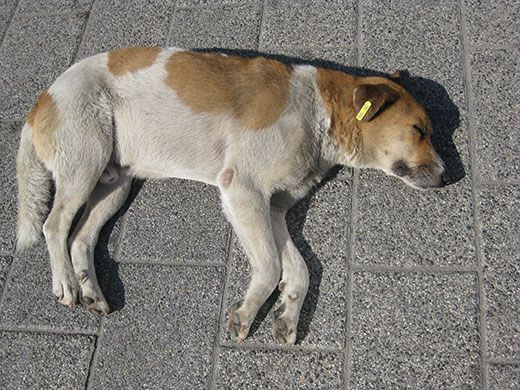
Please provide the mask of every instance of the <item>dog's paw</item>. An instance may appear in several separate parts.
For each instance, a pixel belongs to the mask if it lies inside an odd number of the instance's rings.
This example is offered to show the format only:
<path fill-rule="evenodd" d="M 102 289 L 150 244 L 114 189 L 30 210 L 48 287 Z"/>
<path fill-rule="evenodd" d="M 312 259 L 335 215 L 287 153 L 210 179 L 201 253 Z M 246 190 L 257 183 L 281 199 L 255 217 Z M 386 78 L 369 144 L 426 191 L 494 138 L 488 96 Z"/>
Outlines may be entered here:
<path fill-rule="evenodd" d="M 53 293 L 61 304 L 68 306 L 71 308 L 75 307 L 78 299 L 79 286 L 72 272 L 71 276 L 69 272 L 62 272 L 55 276 L 54 274 L 52 284 L 53 286 L 52 291 Z"/>
<path fill-rule="evenodd" d="M 279 343 L 289 345 L 294 345 L 296 341 L 296 323 L 289 318 L 284 315 L 285 309 L 285 305 L 283 304 L 274 311 L 274 320 L 272 332 L 274 339 Z"/>
<path fill-rule="evenodd" d="M 250 319 L 245 316 L 241 309 L 242 301 L 239 301 L 232 305 L 229 310 L 228 329 L 231 335 L 241 341 L 245 340 L 249 332 L 250 327 L 251 323 Z"/>
<path fill-rule="evenodd" d="M 91 314 L 98 315 L 107 315 L 109 312 L 109 307 L 95 278 L 93 279 L 89 276 L 87 271 L 82 271 L 75 275 L 80 286 L 79 297 L 80 302 Z"/>

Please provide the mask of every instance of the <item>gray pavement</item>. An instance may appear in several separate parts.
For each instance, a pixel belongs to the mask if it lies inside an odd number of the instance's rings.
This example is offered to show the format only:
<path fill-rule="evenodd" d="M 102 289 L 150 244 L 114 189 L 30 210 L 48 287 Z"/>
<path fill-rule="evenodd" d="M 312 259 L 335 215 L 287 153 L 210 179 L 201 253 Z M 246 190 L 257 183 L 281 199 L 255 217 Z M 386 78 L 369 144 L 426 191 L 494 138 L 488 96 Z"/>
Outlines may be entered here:
<path fill-rule="evenodd" d="M 210 389 L 469 388 L 520 389 L 520 88 L 520 3 L 516 0 L 405 1 L 393 0 L 300 1 L 166 0 L 3 0 L 0 7 L 0 389 L 46 388 L 97 389 L 143 388 Z M 256 50 L 351 70 L 358 74 L 408 69 L 410 76 L 404 83 L 429 111 L 437 134 L 434 141 L 458 181 L 447 189 L 420 193 L 381 173 L 341 169 L 295 208 L 288 217 L 291 233 L 311 270 L 311 287 L 303 309 L 297 346 L 289 349 L 275 344 L 270 336 L 273 296 L 259 315 L 250 338 L 239 344 L 225 331 L 226 308 L 239 297 L 246 284 L 249 265 L 220 210 L 217 190 L 202 184 L 177 180 L 137 182 L 125 208 L 107 224 L 97 249 L 97 266 L 102 288 L 114 312 L 99 320 L 79 308 L 71 310 L 58 304 L 52 296 L 49 263 L 43 242 L 28 253 L 16 257 L 13 249 L 16 197 L 14 162 L 21 124 L 38 91 L 48 87 L 72 62 L 91 54 L 131 44 Z"/>

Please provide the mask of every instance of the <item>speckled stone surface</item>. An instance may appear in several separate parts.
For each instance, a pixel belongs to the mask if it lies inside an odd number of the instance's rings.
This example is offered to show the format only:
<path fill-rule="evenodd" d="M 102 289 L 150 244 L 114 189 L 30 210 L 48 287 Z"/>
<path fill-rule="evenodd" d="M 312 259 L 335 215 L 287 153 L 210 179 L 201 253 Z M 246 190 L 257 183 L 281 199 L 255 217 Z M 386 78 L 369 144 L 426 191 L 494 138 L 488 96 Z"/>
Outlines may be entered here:
<path fill-rule="evenodd" d="M 342 362 L 343 355 L 330 353 L 279 351 L 240 349 L 223 348 L 219 357 L 219 363 L 216 375 L 216 387 L 225 389 L 331 389 L 341 387 Z"/>
<path fill-rule="evenodd" d="M 83 388 L 87 380 L 91 355 L 94 349 L 94 337 L 82 335 L 23 333 L 0 331 L 0 360 L 2 364 L 2 370 L 0 370 L 0 386 L 4 389 L 24 388 L 71 389 Z"/>
<path fill-rule="evenodd" d="M 485 289 L 488 344 L 489 357 L 504 359 L 518 359 L 520 354 L 520 253 L 518 249 L 520 242 L 520 188 L 513 186 L 493 187 L 483 189 L 480 195 L 480 206 L 482 217 L 482 231 Z"/>
<path fill-rule="evenodd" d="M 386 388 L 398 387 L 441 388 L 448 386 L 471 388 L 479 387 L 479 345 L 477 279 L 475 274 L 452 274 L 355 272 L 353 279 L 353 297 L 351 385 L 355 390 L 369 387 Z"/>
<path fill-rule="evenodd" d="M 0 179 L 2 183 L 0 190 L 0 199 L 3 199 L 0 203 L 0 251 L 7 252 L 14 250 L 16 230 L 15 228 L 16 218 L 16 207 L 17 203 L 16 199 L 17 195 L 16 188 L 16 153 L 18 149 L 19 133 L 21 127 L 21 123 L 4 123 L 0 122 L 0 136 L 2 140 L 0 144 L 0 159 L 3 163 L 0 166 Z"/>

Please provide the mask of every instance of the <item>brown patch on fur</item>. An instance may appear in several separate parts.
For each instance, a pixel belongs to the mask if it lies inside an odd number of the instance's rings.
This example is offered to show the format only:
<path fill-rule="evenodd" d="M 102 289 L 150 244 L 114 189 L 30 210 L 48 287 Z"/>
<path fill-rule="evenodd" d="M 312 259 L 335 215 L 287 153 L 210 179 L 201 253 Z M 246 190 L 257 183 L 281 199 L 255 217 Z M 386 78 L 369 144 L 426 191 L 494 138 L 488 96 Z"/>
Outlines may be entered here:
<path fill-rule="evenodd" d="M 317 71 L 317 81 L 318 87 L 328 113 L 331 119 L 331 124 L 330 133 L 337 143 L 349 154 L 354 152 L 360 145 L 355 145 L 361 141 L 361 137 L 358 137 L 358 129 L 355 122 L 355 113 L 353 105 L 353 91 L 356 85 L 356 79 L 352 76 L 339 71 L 319 68 Z"/>
<path fill-rule="evenodd" d="M 149 67 L 155 62 L 161 50 L 159 47 L 132 47 L 130 48 L 124 48 L 108 52 L 108 61 L 107 65 L 110 72 L 115 76 L 119 76 Z"/>
<path fill-rule="evenodd" d="M 40 160 L 45 161 L 52 159 L 54 152 L 54 132 L 58 125 L 59 121 L 56 105 L 51 95 L 46 90 L 40 94 L 36 103 L 27 116 L 27 121 L 32 128 L 32 138 L 36 153 Z"/>
<path fill-rule="evenodd" d="M 290 82 L 292 67 L 277 61 L 262 57 L 246 58 L 231 56 L 225 56 L 215 53 L 180 52 L 171 55 L 166 65 L 167 75 L 166 84 L 175 91 L 181 100 L 195 112 L 232 113 L 246 128 L 255 129 L 261 129 L 269 127 L 277 121 L 284 111 L 289 96 Z"/>

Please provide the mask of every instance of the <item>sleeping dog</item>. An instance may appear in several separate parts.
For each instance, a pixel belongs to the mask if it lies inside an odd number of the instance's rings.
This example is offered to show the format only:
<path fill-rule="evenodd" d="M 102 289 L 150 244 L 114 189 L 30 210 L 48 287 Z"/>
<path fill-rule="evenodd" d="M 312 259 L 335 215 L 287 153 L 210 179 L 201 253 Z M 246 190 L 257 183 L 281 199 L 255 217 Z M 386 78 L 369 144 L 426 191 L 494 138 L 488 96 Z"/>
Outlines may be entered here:
<path fill-rule="evenodd" d="M 78 301 L 93 313 L 108 314 L 109 308 L 96 280 L 93 253 L 101 227 L 123 204 L 129 192 L 132 178 L 181 178 L 201 181 L 219 187 L 224 211 L 251 262 L 252 273 L 250 283 L 242 299 L 230 307 L 228 326 L 231 333 L 240 340 L 245 339 L 258 310 L 278 285 L 281 291 L 281 304 L 276 313 L 273 329 L 273 337 L 281 343 L 294 344 L 300 311 L 309 285 L 307 266 L 290 238 L 285 221 L 286 212 L 336 165 L 378 169 L 400 178 L 410 186 L 423 189 L 444 186 L 444 165 L 430 142 L 432 127 L 425 111 L 401 85 L 385 77 L 356 77 L 342 72 L 305 65 L 290 65 L 263 57 L 248 58 L 167 48 L 142 47 L 121 49 L 83 59 L 63 73 L 49 89 L 40 95 L 22 130 L 17 166 L 19 210 L 18 214 L 17 251 L 22 250 L 35 242 L 43 230 L 51 261 L 53 293 L 62 304 L 73 306 Z M 86 208 L 75 230 L 68 236 L 74 216 L 85 202 Z M 47 217 L 51 179 L 55 184 L 54 203 Z"/>

